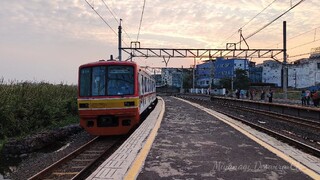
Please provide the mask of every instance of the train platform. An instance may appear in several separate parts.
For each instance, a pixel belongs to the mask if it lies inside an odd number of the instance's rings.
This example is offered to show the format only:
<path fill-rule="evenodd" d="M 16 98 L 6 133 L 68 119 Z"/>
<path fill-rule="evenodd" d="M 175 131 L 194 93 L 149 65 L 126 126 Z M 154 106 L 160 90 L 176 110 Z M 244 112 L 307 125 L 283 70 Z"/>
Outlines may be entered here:
<path fill-rule="evenodd" d="M 320 159 L 302 152 L 279 141 L 263 133 L 257 131 L 243 124 L 214 111 L 193 103 L 173 97 L 163 97 L 164 101 L 160 100 L 155 110 L 151 116 L 151 120 L 146 120 L 133 135 L 134 138 L 130 140 L 119 148 L 116 153 L 103 163 L 88 179 L 320 179 Z M 165 105 L 165 114 L 162 118 L 164 103 Z"/>

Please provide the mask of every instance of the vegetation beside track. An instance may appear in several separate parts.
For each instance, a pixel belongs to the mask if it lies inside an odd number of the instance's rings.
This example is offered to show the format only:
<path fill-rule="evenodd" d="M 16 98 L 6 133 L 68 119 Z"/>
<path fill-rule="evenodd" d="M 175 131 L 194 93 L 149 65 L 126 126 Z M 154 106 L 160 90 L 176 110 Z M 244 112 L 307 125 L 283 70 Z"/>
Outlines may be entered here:
<path fill-rule="evenodd" d="M 38 83 L 34 82 L 15 82 L 5 83 L 3 79 L 0 79 L 0 149 L 7 138 L 25 136 L 32 133 L 66 125 L 78 122 L 77 101 L 77 88 L 76 86 L 61 84 L 56 85 L 43 82 Z"/>

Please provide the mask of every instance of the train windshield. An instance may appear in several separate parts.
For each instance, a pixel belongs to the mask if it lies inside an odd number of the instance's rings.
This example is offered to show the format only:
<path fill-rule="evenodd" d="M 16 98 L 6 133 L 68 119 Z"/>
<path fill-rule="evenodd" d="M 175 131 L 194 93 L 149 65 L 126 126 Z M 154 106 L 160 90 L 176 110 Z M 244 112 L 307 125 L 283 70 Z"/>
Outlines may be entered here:
<path fill-rule="evenodd" d="M 108 69 L 107 85 L 107 89 L 108 95 L 132 95 L 134 92 L 134 78 L 133 67 L 131 66 L 109 66 Z"/>
<path fill-rule="evenodd" d="M 134 75 L 132 66 L 99 66 L 95 67 L 83 68 L 80 71 L 80 96 L 104 96 L 125 95 L 130 95 L 134 94 Z"/>

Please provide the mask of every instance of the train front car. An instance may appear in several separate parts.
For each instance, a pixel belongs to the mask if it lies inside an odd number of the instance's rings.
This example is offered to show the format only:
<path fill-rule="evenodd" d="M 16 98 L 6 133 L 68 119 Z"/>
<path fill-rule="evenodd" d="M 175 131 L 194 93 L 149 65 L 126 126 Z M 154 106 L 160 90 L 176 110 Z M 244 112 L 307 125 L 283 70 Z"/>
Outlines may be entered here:
<path fill-rule="evenodd" d="M 131 62 L 107 61 L 101 61 L 93 63 L 87 64 L 80 66 L 79 71 L 78 94 L 78 104 L 80 119 L 80 125 L 89 133 L 93 135 L 119 135 L 128 133 L 133 127 L 139 123 L 139 102 L 138 79 L 138 68 L 136 64 Z"/>

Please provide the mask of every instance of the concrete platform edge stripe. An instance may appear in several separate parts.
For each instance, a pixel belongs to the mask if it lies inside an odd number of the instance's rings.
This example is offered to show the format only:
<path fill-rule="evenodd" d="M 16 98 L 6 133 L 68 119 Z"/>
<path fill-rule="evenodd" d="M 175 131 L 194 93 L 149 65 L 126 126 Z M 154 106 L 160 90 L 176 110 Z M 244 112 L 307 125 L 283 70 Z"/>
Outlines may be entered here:
<path fill-rule="evenodd" d="M 141 169 L 150 150 L 153 142 L 156 136 L 162 120 L 164 115 L 165 109 L 165 104 L 163 99 L 159 97 L 157 98 L 162 101 L 162 109 L 158 117 L 157 118 L 157 122 L 146 141 L 145 145 L 144 145 L 133 163 L 131 167 L 124 178 L 126 180 L 136 179 L 136 178 L 141 170 Z"/>
<path fill-rule="evenodd" d="M 260 139 L 251 134 L 242 128 L 230 122 L 221 116 L 223 116 L 224 115 L 213 110 L 208 109 L 202 106 L 195 103 L 190 102 L 183 99 L 178 98 L 174 97 L 177 99 L 183 101 L 200 109 L 206 112 L 211 115 L 216 117 L 224 122 L 237 130 L 251 139 L 267 149 L 278 156 L 297 168 L 298 169 L 310 177 L 314 179 L 320 179 L 320 174 L 317 173 L 311 169 L 305 166 L 291 157 L 285 154 L 279 150 Z"/>

